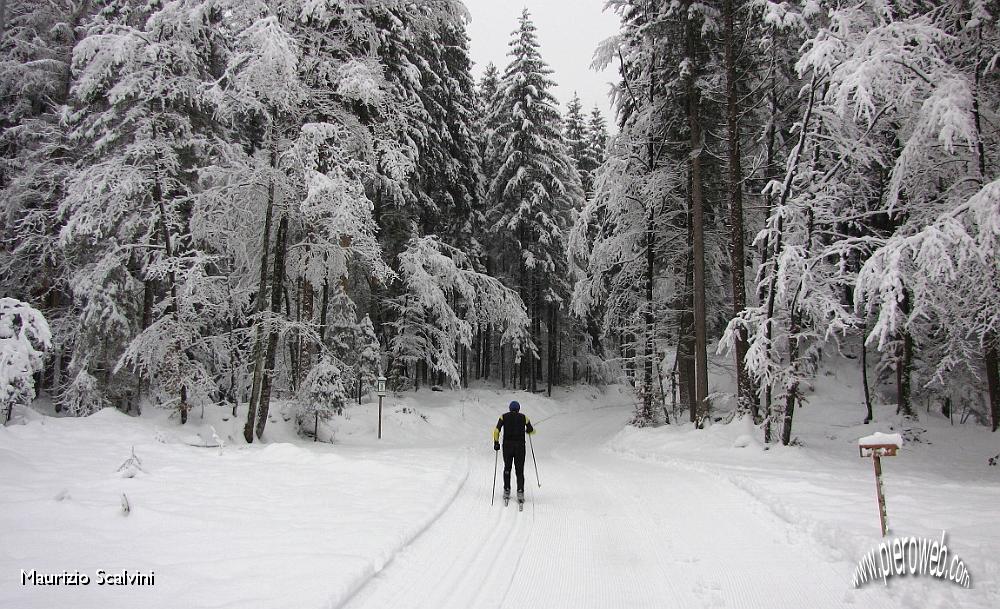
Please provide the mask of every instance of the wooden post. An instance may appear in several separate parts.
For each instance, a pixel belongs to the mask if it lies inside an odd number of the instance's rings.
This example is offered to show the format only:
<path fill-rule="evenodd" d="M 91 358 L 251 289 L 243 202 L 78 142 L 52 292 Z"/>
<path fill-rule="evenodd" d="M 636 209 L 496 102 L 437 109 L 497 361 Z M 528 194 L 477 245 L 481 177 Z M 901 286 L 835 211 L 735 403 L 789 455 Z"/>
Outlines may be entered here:
<path fill-rule="evenodd" d="M 872 456 L 873 460 L 876 484 L 876 489 L 880 523 L 883 538 L 887 535 L 888 526 L 887 519 L 887 514 L 882 477 L 882 472 L 879 451 L 873 451 Z"/>
<path fill-rule="evenodd" d="M 897 443 L 883 443 L 865 442 L 870 438 L 864 438 L 859 445 L 859 455 L 863 457 L 870 456 L 873 462 L 875 477 L 877 502 L 881 532 L 883 537 L 887 536 L 888 528 L 888 521 L 886 503 L 882 478 L 882 471 L 880 457 L 885 456 L 895 456 L 899 447 Z M 873 438 L 883 434 L 876 434 Z M 895 440 L 901 444 L 901 440 Z"/>
<path fill-rule="evenodd" d="M 375 389 L 378 396 L 378 439 L 381 439 L 382 431 L 382 405 L 383 399 L 386 394 L 386 384 L 387 380 L 381 371 L 381 365 L 379 375 L 376 379 Z"/>

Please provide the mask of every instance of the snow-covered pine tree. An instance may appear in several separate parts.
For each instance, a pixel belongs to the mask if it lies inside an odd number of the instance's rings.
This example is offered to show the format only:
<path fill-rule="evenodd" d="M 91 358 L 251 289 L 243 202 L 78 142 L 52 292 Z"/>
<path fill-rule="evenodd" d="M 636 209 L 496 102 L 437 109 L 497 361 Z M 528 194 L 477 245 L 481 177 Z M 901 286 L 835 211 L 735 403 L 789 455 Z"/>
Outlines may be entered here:
<path fill-rule="evenodd" d="M 592 109 L 587 124 L 586 140 L 588 150 L 587 155 L 596 168 L 603 164 L 607 155 L 608 137 L 607 127 L 605 117 L 596 104 Z"/>
<path fill-rule="evenodd" d="M 137 397 L 139 381 L 121 369 L 124 363 L 147 377 L 152 389 L 168 404 L 176 406 L 184 423 L 191 398 L 204 399 L 211 390 L 203 360 L 193 351 L 206 319 L 194 307 L 212 297 L 201 293 L 197 280 L 210 260 L 191 246 L 188 225 L 196 167 L 207 146 L 203 115 L 210 112 L 203 93 L 212 68 L 220 14 L 205 2 L 189 0 L 161 5 L 136 6 L 121 2 L 109 2 L 89 25 L 86 37 L 74 48 L 74 69 L 77 75 L 73 93 L 82 110 L 74 116 L 72 138 L 86 150 L 69 179 L 59 213 L 66 219 L 60 235 L 71 269 L 71 286 L 76 306 L 81 309 L 70 373 L 97 377 L 107 398 L 117 403 Z"/>
<path fill-rule="evenodd" d="M 535 27 L 526 9 L 519 19 L 519 25 L 512 35 L 509 54 L 511 60 L 500 83 L 496 102 L 498 166 L 490 184 L 488 221 L 497 239 L 493 253 L 500 271 L 510 277 L 527 304 L 533 342 L 540 345 L 543 321 L 548 331 L 549 382 L 553 371 L 555 328 L 568 288 L 565 284 L 565 234 L 570 218 L 570 210 L 582 206 L 584 195 L 578 176 L 563 139 L 556 101 L 550 90 L 554 83 L 550 77 L 551 71 L 540 56 Z M 535 358 L 521 365 L 522 386 L 535 390 L 542 375 L 541 358 Z"/>
<path fill-rule="evenodd" d="M 765 230 L 759 236 L 773 252 L 760 273 L 764 304 L 750 308 L 733 323 L 745 323 L 757 338 L 752 340 L 747 365 L 764 383 L 776 377 L 785 401 L 782 442 L 789 442 L 794 405 L 801 399 L 800 385 L 810 380 L 824 344 L 862 323 L 852 315 L 852 300 L 876 322 L 867 340 L 884 351 L 884 360 L 894 369 L 899 413 L 915 417 L 910 396 L 913 376 L 924 386 L 947 391 L 941 370 L 976 370 L 989 354 L 988 328 L 996 321 L 995 274 L 982 263 L 995 255 L 995 200 L 990 181 L 996 172 L 978 146 L 996 140 L 996 130 L 977 128 L 976 106 L 996 97 L 996 80 L 981 81 L 983 63 L 977 59 L 979 32 L 965 31 L 975 7 L 930 11 L 914 6 L 889 13 L 870 3 L 847 7 L 830 7 L 829 17 L 811 12 L 790 20 L 813 16 L 815 27 L 797 67 L 810 81 L 804 95 L 806 102 L 785 175 L 767 188 L 775 203 Z M 914 369 L 917 353 L 932 357 L 942 365 Z M 936 353 L 934 344 L 948 345 Z"/>
<path fill-rule="evenodd" d="M 289 387 L 304 376 L 314 353 L 319 323 L 313 310 L 315 286 L 330 285 L 356 270 L 383 282 L 391 274 L 381 256 L 368 186 L 378 167 L 398 150 L 391 136 L 375 124 L 363 124 L 369 117 L 395 114 L 397 100 L 390 94 L 376 52 L 376 29 L 366 3 L 341 12 L 295 2 L 235 5 L 230 16 L 235 42 L 223 77 L 213 91 L 228 123 L 245 135 L 245 139 L 227 146 L 218 163 L 202 172 L 213 187 L 205 195 L 219 209 L 242 209 L 250 217 L 248 240 L 261 248 L 246 258 L 248 275 L 257 277 L 250 289 L 255 294 L 251 320 L 254 346 L 250 362 L 254 371 L 250 387 L 250 405 L 245 433 L 248 441 L 264 432 L 272 389 L 282 378 L 274 373 L 279 357 L 279 336 L 290 330 L 296 339 L 289 341 L 287 379 Z"/>
<path fill-rule="evenodd" d="M 601 162 L 593 156 L 594 149 L 591 144 L 591 137 L 586 120 L 582 112 L 582 105 L 578 96 L 575 92 L 568 105 L 563 122 L 563 132 L 568 152 L 575 164 L 585 193 L 591 193 L 593 189 L 593 172 Z"/>
<path fill-rule="evenodd" d="M 477 124 L 478 118 L 465 23 L 470 17 L 461 3 L 449 0 L 441 3 L 405 4 L 387 2 L 371 10 L 377 25 L 378 46 L 389 91 L 397 100 L 394 112 L 371 117 L 374 128 L 391 134 L 397 149 L 377 165 L 380 176 L 372 185 L 375 214 L 386 259 L 393 267 L 411 238 L 432 233 L 472 254 L 477 263 L 484 249 L 479 240 L 483 225 L 483 180 Z M 399 295 L 400 283 L 361 285 L 354 283 L 352 293 L 365 310 L 369 311 L 379 332 L 395 314 L 383 306 Z"/>
<path fill-rule="evenodd" d="M 771 215 L 777 199 L 776 192 L 766 186 L 784 176 L 784 160 L 798 140 L 798 134 L 792 131 L 795 120 L 802 117 L 801 105 L 809 98 L 798 94 L 803 84 L 795 67 L 798 54 L 793 50 L 799 48 L 808 34 L 804 12 L 786 3 L 750 4 L 746 26 L 752 28 L 747 38 L 759 40 L 755 53 L 749 54 L 752 67 L 745 70 L 747 77 L 752 74 L 757 78 L 746 86 L 758 93 L 757 102 L 751 103 L 750 115 L 743 121 L 755 132 L 748 142 L 755 142 L 752 152 L 748 149 L 746 156 L 760 159 L 758 170 L 748 180 L 752 186 L 745 194 L 756 196 L 757 207 L 764 211 L 748 217 L 754 228 L 744 232 L 752 235 Z M 772 302 L 769 282 L 759 281 L 761 273 L 769 266 L 780 248 L 780 242 L 769 240 L 769 232 L 753 242 L 759 253 L 756 269 L 756 292 L 750 303 Z M 770 384 L 757 387 L 759 403 L 758 415 L 764 419 L 764 441 L 770 443 L 773 418 L 772 405 L 775 388 Z M 773 325 L 766 325 L 764 332 L 768 345 L 773 345 L 769 338 Z M 814 7 L 806 7 L 810 14 Z"/>
<path fill-rule="evenodd" d="M 426 62 L 422 75 L 420 95 L 429 117 L 430 138 L 420 153 L 417 171 L 422 188 L 434 203 L 434 212 L 422 219 L 423 233 L 438 235 L 478 259 L 482 256 L 483 246 L 478 237 L 483 227 L 483 176 L 481 172 L 481 159 L 475 135 L 476 108 L 475 89 L 464 21 L 466 14 L 453 9 L 434 30 L 423 34 L 420 40 L 420 55 Z"/>
<path fill-rule="evenodd" d="M 499 165 L 501 151 L 497 149 L 501 141 L 495 136 L 500 118 L 495 110 L 500 83 L 500 73 L 492 62 L 485 67 L 483 75 L 477 87 L 476 93 L 477 109 L 477 131 L 480 135 L 478 141 L 482 163 L 482 169 L 487 188 Z"/>
<path fill-rule="evenodd" d="M 484 189 L 482 201 L 484 212 L 488 203 L 486 190 L 500 163 L 500 152 L 498 148 L 502 141 L 495 136 L 500 118 L 494 110 L 497 100 L 497 93 L 499 89 L 500 75 L 495 65 L 491 62 L 486 65 L 481 79 L 476 88 L 476 140 L 480 155 Z M 474 347 L 476 368 L 475 378 L 489 378 L 503 370 L 503 354 L 494 335 L 487 331 L 480 335 Z M 482 263 L 487 273 L 499 277 L 509 284 L 509 278 L 499 271 L 495 254 L 495 248 L 486 246 Z M 505 383 L 505 377 L 501 376 L 501 380 Z"/>
<path fill-rule="evenodd" d="M 70 341 L 76 324 L 70 302 L 67 271 L 59 238 L 60 222 L 58 207 L 66 179 L 72 168 L 75 150 L 68 137 L 68 122 L 73 48 L 84 30 L 82 26 L 97 9 L 92 2 L 66 0 L 58 2 L 27 0 L 8 5 L 0 52 L 0 203 L 0 292 L 36 302 L 54 329 L 51 387 L 55 394 L 63 388 L 63 344 Z"/>
<path fill-rule="evenodd" d="M 29 404 L 35 397 L 35 383 L 34 374 L 42 370 L 44 353 L 51 347 L 51 331 L 45 318 L 38 310 L 23 302 L 12 298 L 0 298 L 0 416 L 4 417 L 5 424 L 11 420 L 14 406 Z"/>
<path fill-rule="evenodd" d="M 347 293 L 343 283 L 338 281 L 330 287 L 323 306 L 326 312 L 321 330 L 324 355 L 335 359 L 342 374 L 342 382 L 349 395 L 359 400 L 362 394 L 372 386 L 378 373 L 381 362 L 381 347 L 370 317 L 366 315 L 359 321 L 358 307 Z"/>
<path fill-rule="evenodd" d="M 998 359 L 1000 316 L 1000 267 L 996 264 L 1000 235 L 1000 164 L 992 151 L 1000 141 L 1000 128 L 987 117 L 1000 101 L 1000 81 L 996 68 L 1000 31 L 996 9 L 984 2 L 948 3 L 936 11 L 913 5 L 888 14 L 869 4 L 833 10 L 838 23 L 818 32 L 802 62 L 829 71 L 832 91 L 827 101 L 871 141 L 888 131 L 892 139 L 880 138 L 886 180 L 878 208 L 898 226 L 888 238 L 870 240 L 874 250 L 858 272 L 857 304 L 876 316 L 867 341 L 894 360 L 897 380 L 898 408 L 906 416 L 916 416 L 911 397 L 911 380 L 947 398 L 960 392 L 962 382 L 978 385 L 986 396 L 993 431 L 1000 427 L 1000 375 Z M 833 35 L 846 40 L 836 67 L 820 54 Z"/>
<path fill-rule="evenodd" d="M 370 316 L 365 315 L 359 325 L 359 331 L 357 339 L 356 357 L 353 367 L 353 374 L 356 380 L 359 403 L 363 394 L 374 389 L 377 377 L 382 371 L 382 348 Z"/>
<path fill-rule="evenodd" d="M 344 364 L 331 354 L 326 354 L 311 368 L 298 392 L 296 419 L 300 431 L 310 429 L 315 442 L 319 440 L 319 421 L 328 421 L 334 414 L 342 414 L 349 397 L 344 381 Z"/>
<path fill-rule="evenodd" d="M 397 315 L 389 345 L 393 365 L 404 368 L 398 374 L 403 377 L 405 368 L 423 361 L 431 370 L 439 372 L 454 386 L 462 381 L 457 349 L 471 346 L 474 331 L 488 329 L 495 332 L 501 345 L 510 347 L 515 363 L 525 355 L 535 355 L 536 348 L 530 337 L 529 321 L 523 301 L 514 290 L 505 287 L 499 280 L 474 270 L 468 257 L 460 250 L 429 236 L 412 239 L 407 249 L 400 256 L 400 272 L 405 291 L 392 303 Z"/>
<path fill-rule="evenodd" d="M 684 157 L 674 154 L 675 147 L 670 145 L 684 119 L 672 94 L 679 85 L 669 70 L 668 51 L 640 32 L 651 30 L 663 31 L 680 26 L 673 15 L 647 11 L 645 6 L 619 6 L 625 24 L 622 34 L 616 38 L 616 55 L 623 59 L 623 80 L 616 92 L 616 106 L 621 126 L 596 177 L 594 194 L 578 217 L 570 238 L 570 260 L 577 278 L 572 301 L 573 312 L 582 318 L 597 315 L 608 342 L 618 348 L 627 379 L 631 380 L 640 369 L 643 377 L 634 380 L 638 397 L 633 422 L 640 427 L 664 420 L 652 403 L 660 389 L 660 338 L 668 336 L 668 327 L 657 320 L 669 319 L 662 306 L 685 291 L 684 278 L 688 253 L 683 245 L 687 240 Z M 601 138 L 602 119 L 594 114 L 594 140 Z M 661 268 L 675 270 L 675 274 L 662 276 Z M 598 66 L 611 57 L 599 53 Z"/>

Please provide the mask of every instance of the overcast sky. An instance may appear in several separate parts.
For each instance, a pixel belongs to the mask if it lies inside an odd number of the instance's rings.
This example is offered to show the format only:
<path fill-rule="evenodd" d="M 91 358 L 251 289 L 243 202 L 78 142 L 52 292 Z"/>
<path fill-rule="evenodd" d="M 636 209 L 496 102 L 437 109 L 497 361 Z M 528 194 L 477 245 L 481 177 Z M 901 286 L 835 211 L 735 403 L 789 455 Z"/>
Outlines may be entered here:
<path fill-rule="evenodd" d="M 604 0 L 523 0 L 519 1 L 495 0 L 463 0 L 472 15 L 472 22 L 468 25 L 474 76 L 478 82 L 487 63 L 493 62 L 502 73 L 509 59 L 507 55 L 511 32 L 517 27 L 517 20 L 523 8 L 528 8 L 536 28 L 542 57 L 555 72 L 550 76 L 559 86 L 553 92 L 564 109 L 574 90 L 578 93 L 587 113 L 597 103 L 611 127 L 613 121 L 608 95 L 609 83 L 616 81 L 616 65 L 611 66 L 600 73 L 590 69 L 593 53 L 600 42 L 618 32 L 619 18 L 612 12 L 603 12 Z"/>

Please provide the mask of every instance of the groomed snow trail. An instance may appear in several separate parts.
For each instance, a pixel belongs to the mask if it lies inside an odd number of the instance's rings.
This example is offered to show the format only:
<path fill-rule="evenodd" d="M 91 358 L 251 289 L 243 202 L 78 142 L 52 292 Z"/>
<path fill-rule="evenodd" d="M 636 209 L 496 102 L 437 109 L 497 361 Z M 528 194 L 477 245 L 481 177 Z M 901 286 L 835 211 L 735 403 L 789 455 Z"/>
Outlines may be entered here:
<path fill-rule="evenodd" d="M 503 508 L 498 481 L 496 505 L 490 505 L 494 458 L 484 429 L 482 457 L 474 457 L 468 479 L 444 514 L 345 604 L 345 609 L 614 608 L 770 608 L 893 607 L 892 600 L 872 586 L 858 591 L 851 588 L 852 565 L 831 561 L 814 544 L 738 488 L 718 478 L 679 468 L 623 459 L 600 449 L 608 437 L 619 430 L 630 415 L 628 406 L 564 413 L 539 422 L 534 440 L 542 486 L 538 489 L 529 453 L 526 464 L 526 507 L 520 514 L 514 502 Z"/>

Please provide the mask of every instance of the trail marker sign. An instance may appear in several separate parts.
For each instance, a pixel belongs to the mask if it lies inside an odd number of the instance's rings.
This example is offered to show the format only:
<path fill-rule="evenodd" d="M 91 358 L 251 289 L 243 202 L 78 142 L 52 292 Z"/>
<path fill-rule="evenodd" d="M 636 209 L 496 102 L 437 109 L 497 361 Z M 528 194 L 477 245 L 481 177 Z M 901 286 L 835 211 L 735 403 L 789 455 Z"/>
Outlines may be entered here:
<path fill-rule="evenodd" d="M 871 457 L 873 462 L 876 485 L 876 491 L 882 537 L 887 536 L 888 526 L 887 510 L 882 479 L 882 472 L 880 458 L 884 456 L 896 456 L 898 450 L 902 445 L 902 438 L 900 434 L 888 434 L 877 432 L 871 435 L 861 438 L 858 442 L 860 458 Z"/>

